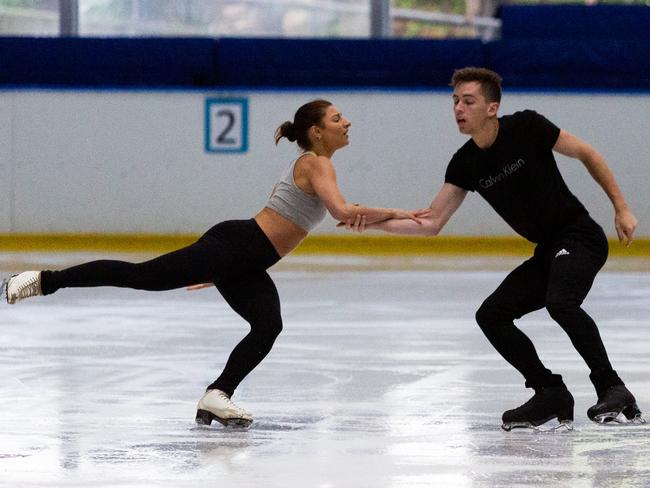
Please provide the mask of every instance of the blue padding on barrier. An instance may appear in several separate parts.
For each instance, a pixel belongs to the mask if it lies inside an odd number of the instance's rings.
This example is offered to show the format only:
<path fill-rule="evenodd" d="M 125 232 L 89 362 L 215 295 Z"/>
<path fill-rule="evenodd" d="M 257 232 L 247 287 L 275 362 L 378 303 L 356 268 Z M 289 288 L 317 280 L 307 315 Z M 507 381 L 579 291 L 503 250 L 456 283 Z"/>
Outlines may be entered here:
<path fill-rule="evenodd" d="M 218 65 L 220 84 L 234 86 L 389 86 L 395 87 L 412 86 L 446 86 L 455 68 L 471 65 L 480 65 L 484 61 L 483 44 L 477 40 L 342 40 L 236 39 L 221 39 L 219 43 Z"/>
<path fill-rule="evenodd" d="M 502 40 L 525 39 L 568 39 L 575 40 L 598 39 L 611 39 L 637 41 L 642 40 L 650 40 L 650 7 L 644 6 L 616 5 L 515 5 L 511 6 L 503 6 L 500 11 L 502 22 Z"/>
<path fill-rule="evenodd" d="M 0 83 L 13 85 L 76 86 L 200 86 L 216 84 L 215 57 L 215 41 L 210 39 L 130 38 L 1 38 L 0 43 Z"/>
<path fill-rule="evenodd" d="M 546 88 L 551 87 L 574 88 L 650 88 L 650 42 L 610 41 L 606 42 L 594 41 L 574 41 L 568 47 L 565 40 L 547 40 L 525 41 L 510 40 L 493 42 L 486 45 L 486 65 L 498 72 L 504 79 L 504 85 L 511 86 Z"/>
<path fill-rule="evenodd" d="M 388 40 L 240 39 L 116 38 L 100 39 L 78 38 L 0 38 L 0 85 L 58 87 L 226 87 L 388 87 L 397 88 L 446 87 L 454 69 L 470 65 L 491 67 L 502 74 L 507 86 L 546 88 L 650 89 L 650 41 L 601 40 L 503 40 L 484 44 L 477 40 Z"/>

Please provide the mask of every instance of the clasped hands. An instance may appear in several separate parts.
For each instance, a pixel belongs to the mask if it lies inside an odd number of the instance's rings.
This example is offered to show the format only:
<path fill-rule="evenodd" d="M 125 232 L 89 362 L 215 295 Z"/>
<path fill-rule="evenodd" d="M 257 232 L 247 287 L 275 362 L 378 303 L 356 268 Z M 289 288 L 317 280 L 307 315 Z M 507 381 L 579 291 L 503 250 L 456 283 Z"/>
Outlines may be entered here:
<path fill-rule="evenodd" d="M 411 211 L 395 209 L 393 217 L 384 221 L 376 222 L 369 224 L 367 222 L 366 215 L 362 214 L 356 214 L 355 217 L 337 223 L 336 227 L 344 227 L 349 230 L 360 233 L 372 228 L 375 224 L 379 224 L 388 220 L 402 220 L 406 219 L 414 221 L 419 225 L 423 224 L 421 220 L 431 216 L 433 210 L 429 207 Z"/>

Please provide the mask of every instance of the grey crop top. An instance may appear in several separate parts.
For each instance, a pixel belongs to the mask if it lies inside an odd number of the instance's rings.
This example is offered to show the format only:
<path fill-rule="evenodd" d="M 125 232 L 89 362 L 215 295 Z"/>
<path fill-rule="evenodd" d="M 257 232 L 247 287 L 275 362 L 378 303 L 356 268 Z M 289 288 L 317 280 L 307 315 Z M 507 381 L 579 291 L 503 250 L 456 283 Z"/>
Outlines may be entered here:
<path fill-rule="evenodd" d="M 276 185 L 265 207 L 270 208 L 308 232 L 314 229 L 325 217 L 327 213 L 326 207 L 318 196 L 306 193 L 298 187 L 295 183 L 293 175 L 296 162 L 305 154 L 317 155 L 312 152 L 305 152 L 292 162 L 282 176 Z"/>

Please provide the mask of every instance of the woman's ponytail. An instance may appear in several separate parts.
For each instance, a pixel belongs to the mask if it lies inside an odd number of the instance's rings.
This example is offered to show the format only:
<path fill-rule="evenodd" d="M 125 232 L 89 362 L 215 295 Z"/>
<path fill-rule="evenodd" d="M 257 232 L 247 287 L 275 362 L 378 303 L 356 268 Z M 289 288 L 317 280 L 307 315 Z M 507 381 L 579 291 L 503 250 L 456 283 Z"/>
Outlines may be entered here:
<path fill-rule="evenodd" d="M 277 145 L 280 139 L 285 137 L 291 142 L 296 141 L 296 137 L 294 124 L 289 121 L 285 121 L 276 129 L 274 137 L 275 139 L 275 144 Z"/>

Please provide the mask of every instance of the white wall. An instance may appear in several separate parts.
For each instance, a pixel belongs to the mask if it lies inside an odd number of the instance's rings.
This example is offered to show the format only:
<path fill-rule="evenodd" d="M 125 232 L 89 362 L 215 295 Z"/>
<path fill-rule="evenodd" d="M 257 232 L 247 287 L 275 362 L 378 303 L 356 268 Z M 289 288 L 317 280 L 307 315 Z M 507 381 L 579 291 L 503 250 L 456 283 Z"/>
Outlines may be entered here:
<path fill-rule="evenodd" d="M 453 119 L 449 92 L 321 91 L 280 92 L 156 91 L 18 91 L 0 91 L 0 232 L 72 232 L 199 233 L 220 220 L 250 217 L 263 206 L 278 175 L 296 154 L 296 148 L 285 141 L 275 148 L 272 136 L 277 125 L 292 117 L 298 105 L 320 96 L 332 100 L 352 122 L 351 145 L 334 155 L 340 184 L 347 200 L 371 205 L 413 208 L 426 206 L 442 184 L 448 160 L 467 138 L 458 133 Z M 650 198 L 644 186 L 650 179 L 650 94 L 636 95 L 505 93 L 501 114 L 529 107 L 538 110 L 560 126 L 591 142 L 605 155 L 640 222 L 639 235 L 650 236 L 644 223 L 650 221 Z M 205 98 L 242 96 L 249 99 L 249 150 L 243 154 L 213 154 L 204 150 L 204 120 Z M 610 235 L 614 235 L 611 204 L 578 161 L 557 159 L 569 185 Z M 505 235 L 513 233 L 477 195 L 470 195 L 445 230 L 445 234 L 472 235 L 480 234 Z M 333 220 L 328 220 L 316 232 L 334 234 Z"/>
<path fill-rule="evenodd" d="M 12 228 L 11 217 L 13 213 L 12 204 L 13 172 L 14 170 L 13 159 L 12 101 L 11 97 L 0 96 L 0 202 L 0 229 L 4 230 Z"/>

